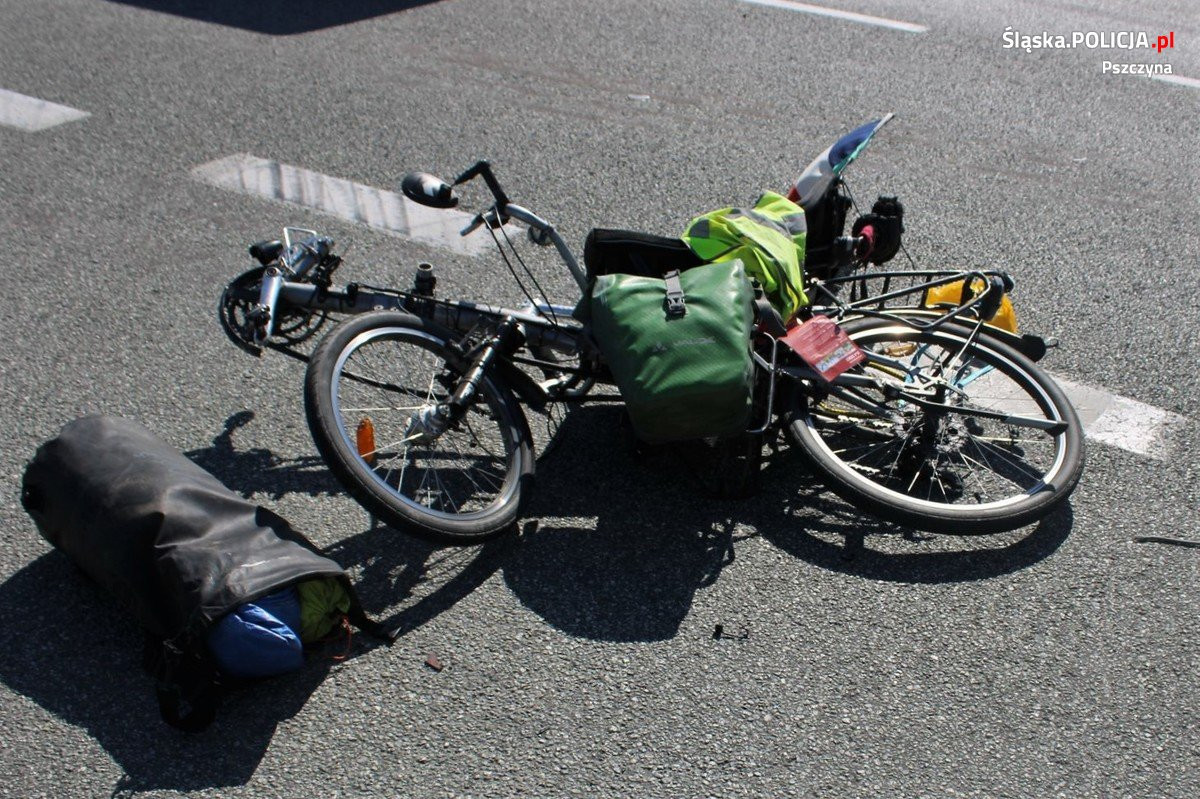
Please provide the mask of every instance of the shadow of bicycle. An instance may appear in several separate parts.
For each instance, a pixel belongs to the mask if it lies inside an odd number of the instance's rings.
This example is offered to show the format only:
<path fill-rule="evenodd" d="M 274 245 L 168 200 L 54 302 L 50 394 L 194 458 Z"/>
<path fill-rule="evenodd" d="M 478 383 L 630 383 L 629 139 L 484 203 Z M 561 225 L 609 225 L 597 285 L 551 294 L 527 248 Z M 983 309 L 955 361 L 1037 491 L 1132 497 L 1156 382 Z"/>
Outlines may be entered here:
<path fill-rule="evenodd" d="M 689 611 L 696 591 L 712 583 L 734 558 L 736 541 L 756 535 L 791 555 L 824 569 L 872 579 L 919 584 L 980 580 L 1019 571 L 1051 555 L 1071 533 L 1072 513 L 1068 503 L 1032 528 L 987 536 L 959 537 L 924 534 L 865 515 L 828 493 L 802 457 L 785 447 L 768 452 L 755 495 L 739 500 L 717 500 L 705 495 L 703 447 L 666 447 L 639 459 L 628 442 L 619 407 L 590 405 L 573 409 L 554 437 L 554 445 L 539 461 L 537 488 L 525 517 L 538 520 L 538 530 L 467 548 L 443 547 L 380 525 L 333 543 L 326 552 L 354 573 L 366 606 L 405 632 L 426 623 L 474 590 L 498 570 L 517 598 L 549 623 L 571 635 L 599 640 L 646 641 L 673 638 Z M 251 411 L 231 415 L 209 446 L 185 454 L 245 495 L 264 494 L 277 498 L 299 492 L 314 496 L 338 495 L 342 491 L 317 456 L 284 460 L 266 449 L 237 449 L 234 434 L 254 420 Z"/>
<path fill-rule="evenodd" d="M 737 542 L 754 536 L 821 568 L 867 578 L 917 584 L 977 580 L 1019 571 L 1051 555 L 1069 535 L 1072 519 L 1068 506 L 1029 530 L 976 538 L 922 535 L 877 521 L 830 497 L 798 456 L 785 450 L 768 457 L 756 495 L 735 501 L 705 498 L 693 478 L 695 450 L 666 451 L 640 463 L 621 442 L 619 409 L 589 405 L 573 412 L 559 431 L 556 445 L 540 464 L 538 488 L 523 532 L 471 547 L 443 547 L 384 526 L 370 526 L 335 542 L 324 551 L 351 572 L 366 610 L 402 635 L 431 622 L 499 573 L 515 597 L 547 623 L 571 636 L 602 641 L 658 641 L 676 636 L 697 591 L 712 584 L 736 556 Z M 131 621 L 58 552 L 42 556 L 0 585 L 0 614 L 17 622 L 0 629 L 0 680 L 55 715 L 89 732 L 126 772 L 115 792 L 206 789 L 245 784 L 257 769 L 279 723 L 298 712 L 329 671 L 330 660 L 320 658 L 298 674 L 260 683 L 229 698 L 211 729 L 195 737 L 176 734 L 160 722 L 149 679 L 141 670 L 141 635 Z M 331 496 L 341 491 L 317 458 L 283 459 L 264 449 L 238 450 L 234 434 L 255 418 L 247 411 L 231 415 L 209 446 L 186 454 L 242 494 Z M 360 636 L 352 657 L 376 646 Z"/>
<path fill-rule="evenodd" d="M 918 584 L 980 580 L 1019 571 L 1051 555 L 1066 539 L 1072 527 L 1071 509 L 1067 505 L 1032 528 L 982 537 L 932 536 L 865 516 L 827 492 L 802 457 L 786 448 L 768 455 L 756 494 L 736 501 L 707 498 L 694 475 L 700 470 L 696 448 L 667 449 L 640 463 L 621 442 L 619 409 L 590 405 L 574 411 L 561 430 L 556 448 L 540 463 L 537 493 L 530 514 L 544 518 L 540 531 L 526 539 L 501 568 L 507 585 L 526 606 L 567 634 L 599 640 L 648 641 L 672 638 L 689 611 L 696 591 L 710 584 L 735 557 L 735 542 L 756 535 L 793 556 L 824 569 L 877 580 Z"/>
<path fill-rule="evenodd" d="M 207 447 L 186 451 L 184 455 L 217 478 L 228 487 L 245 497 L 261 495 L 277 500 L 288 494 L 302 494 L 315 497 L 341 494 L 342 489 L 331 475 L 321 458 L 315 455 L 289 459 L 285 459 L 264 448 L 238 449 L 234 442 L 235 433 L 250 424 L 255 418 L 253 411 L 245 410 L 234 414 L 227 418 L 222 429 Z"/>
<path fill-rule="evenodd" d="M 665 447 L 648 456 L 634 456 L 616 406 L 590 405 L 572 410 L 554 437 L 554 445 L 539 461 L 537 488 L 525 517 L 538 520 L 537 530 L 468 548 L 443 547 L 380 525 L 332 544 L 326 552 L 352 571 L 368 608 L 406 632 L 430 621 L 499 571 L 515 597 L 549 623 L 571 635 L 598 640 L 647 641 L 673 638 L 690 609 L 695 591 L 713 583 L 735 556 L 736 541 L 756 535 L 791 555 L 824 569 L 872 579 L 919 584 L 980 580 L 1019 571 L 1051 555 L 1071 533 L 1072 513 L 1068 503 L 1032 528 L 988 536 L 962 537 L 927 535 L 861 514 L 828 492 L 801 456 L 785 447 L 768 453 L 755 495 L 740 500 L 717 500 L 705 495 L 703 447 Z M 264 449 L 237 449 L 233 436 L 255 418 L 247 411 L 231 415 L 210 446 L 186 455 L 245 494 L 329 496 L 342 493 L 318 457 L 285 460 Z"/>
<path fill-rule="evenodd" d="M 430 4 L 437 0 L 339 0 L 335 2 L 318 0 L 201 0 L 109 0 L 122 4 L 269 35 L 282 36 L 305 33 L 357 22 Z"/>

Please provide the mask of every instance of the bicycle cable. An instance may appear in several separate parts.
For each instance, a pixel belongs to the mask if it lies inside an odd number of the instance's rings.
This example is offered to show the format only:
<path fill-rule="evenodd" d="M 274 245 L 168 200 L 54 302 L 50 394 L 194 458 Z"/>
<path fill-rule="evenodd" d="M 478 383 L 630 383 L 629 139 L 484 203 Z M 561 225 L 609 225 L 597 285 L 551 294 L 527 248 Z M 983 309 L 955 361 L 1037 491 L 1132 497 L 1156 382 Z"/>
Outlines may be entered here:
<path fill-rule="evenodd" d="M 504 253 L 504 248 L 491 225 L 485 222 L 484 226 L 492 237 L 492 241 L 496 243 L 496 247 L 504 261 L 504 265 L 509 267 L 509 273 L 524 296 L 529 302 L 529 306 L 533 308 L 534 313 L 538 313 L 538 301 L 534 300 L 529 291 L 509 259 L 508 253 Z M 550 306 L 550 300 L 546 299 L 546 293 L 542 291 L 536 279 L 530 274 L 530 278 L 545 302 L 547 309 L 553 316 L 554 312 Z M 512 253 L 517 254 L 517 261 L 522 259 L 516 252 L 516 248 L 512 246 L 512 242 L 509 238 L 509 234 L 504 232 L 504 226 L 499 226 L 500 232 L 504 234 L 504 240 L 509 242 L 509 247 L 512 248 Z M 544 312 L 540 315 L 548 321 L 554 328 L 558 328 L 558 317 L 548 318 Z M 521 264 L 528 275 L 529 269 L 522 260 Z"/>
<path fill-rule="evenodd" d="M 861 217 L 862 213 L 848 182 L 845 178 L 839 178 L 841 186 L 845 191 L 846 195 L 850 201 L 856 215 Z M 866 300 L 867 284 L 865 280 L 859 280 L 851 283 L 851 294 L 850 299 L 852 303 L 857 301 L 860 288 L 864 296 Z M 844 216 L 843 218 L 843 232 L 844 230 Z"/>
<path fill-rule="evenodd" d="M 520 255 L 502 224 L 499 228 L 509 249 L 533 284 L 541 298 L 549 315 L 541 314 L 555 328 L 559 327 L 559 322 L 546 293 L 538 281 Z M 537 302 L 533 298 L 514 268 L 492 227 L 485 224 L 510 272 L 535 312 L 538 312 Z"/>
<path fill-rule="evenodd" d="M 862 214 L 860 207 L 859 207 L 848 182 L 845 178 L 840 178 L 841 184 L 844 189 L 845 189 L 847 197 L 850 199 L 852 206 L 856 215 L 861 216 Z"/>

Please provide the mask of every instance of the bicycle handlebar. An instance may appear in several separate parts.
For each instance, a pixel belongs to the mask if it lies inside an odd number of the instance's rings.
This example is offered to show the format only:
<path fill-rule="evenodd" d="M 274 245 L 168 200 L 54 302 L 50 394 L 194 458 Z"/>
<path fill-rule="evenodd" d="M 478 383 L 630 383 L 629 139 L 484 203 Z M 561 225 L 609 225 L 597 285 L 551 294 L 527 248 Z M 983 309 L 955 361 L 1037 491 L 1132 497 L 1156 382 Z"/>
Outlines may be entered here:
<path fill-rule="evenodd" d="M 453 186 L 461 185 L 478 176 L 483 178 L 494 197 L 498 208 L 503 212 L 509 201 L 503 189 L 491 170 L 490 162 L 481 159 L 464 172 L 454 181 Z"/>
<path fill-rule="evenodd" d="M 460 232 L 460 236 L 467 236 L 485 223 L 492 229 L 499 228 L 513 219 L 524 223 L 537 230 L 548 241 L 553 243 L 581 290 L 587 291 L 588 279 L 560 235 L 549 222 L 523 207 L 511 203 L 495 176 L 488 161 L 480 160 L 457 177 L 453 185 L 460 185 L 477 177 L 482 177 L 495 199 L 495 204 L 491 209 L 475 216 Z"/>
<path fill-rule="evenodd" d="M 471 222 L 460 231 L 460 236 L 466 236 L 478 229 L 481 225 L 486 224 L 491 230 L 500 227 L 508 221 L 508 214 L 498 214 L 495 208 L 486 211 L 475 215 Z"/>

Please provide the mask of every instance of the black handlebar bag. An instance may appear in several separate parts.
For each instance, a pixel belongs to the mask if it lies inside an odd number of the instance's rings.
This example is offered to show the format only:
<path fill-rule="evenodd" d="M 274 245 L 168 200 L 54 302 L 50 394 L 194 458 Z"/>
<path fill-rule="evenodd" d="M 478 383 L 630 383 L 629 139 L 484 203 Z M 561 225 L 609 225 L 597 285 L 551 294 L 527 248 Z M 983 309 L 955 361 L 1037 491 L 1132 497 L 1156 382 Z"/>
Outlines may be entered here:
<path fill-rule="evenodd" d="M 162 718 L 174 726 L 194 732 L 211 723 L 220 693 L 220 676 L 207 649 L 205 634 L 216 621 L 240 606 L 311 578 L 331 577 L 341 582 L 352 600 L 346 619 L 367 633 L 388 641 L 392 638 L 367 618 L 341 565 L 323 555 L 282 518 L 230 491 L 218 480 L 135 422 L 115 417 L 88 416 L 67 424 L 57 437 L 41 445 L 24 475 L 22 501 L 44 538 L 64 553 L 133 615 L 148 634 L 147 667 L 154 674 Z"/>

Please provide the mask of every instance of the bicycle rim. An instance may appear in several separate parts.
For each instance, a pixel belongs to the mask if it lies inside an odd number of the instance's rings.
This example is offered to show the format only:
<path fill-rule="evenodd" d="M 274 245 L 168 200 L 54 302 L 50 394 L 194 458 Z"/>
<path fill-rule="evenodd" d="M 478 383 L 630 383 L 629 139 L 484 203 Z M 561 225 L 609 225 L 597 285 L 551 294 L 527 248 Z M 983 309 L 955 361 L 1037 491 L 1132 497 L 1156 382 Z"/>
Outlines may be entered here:
<path fill-rule="evenodd" d="M 337 357 L 328 390 L 344 447 L 357 455 L 357 467 L 389 498 L 435 523 L 440 520 L 471 521 L 486 519 L 517 498 L 520 473 L 520 450 L 500 392 L 490 379 L 483 380 L 475 402 L 463 417 L 436 437 L 421 434 L 415 419 L 448 399 L 459 374 L 447 364 L 444 342 L 429 333 L 405 327 L 383 327 L 364 331 L 349 342 Z M 369 433 L 360 432 L 369 424 Z"/>
<path fill-rule="evenodd" d="M 803 421 L 822 460 L 836 468 L 842 480 L 884 503 L 894 503 L 913 513 L 944 511 L 953 507 L 978 516 L 1007 513 L 1051 490 L 1074 467 L 1069 456 L 1068 427 L 1077 423 L 1072 412 L 1044 386 L 1044 378 L 1034 366 L 980 341 L 967 348 L 967 337 L 952 332 L 920 333 L 904 326 L 874 326 L 851 335 L 869 355 L 862 373 L 894 379 L 901 370 L 906 389 L 926 389 L 943 384 L 948 412 L 930 411 L 900 396 L 890 396 L 881 388 L 862 389 L 858 396 L 886 409 L 886 413 L 870 413 L 835 393 L 816 404 Z M 1018 422 L 968 415 L 970 409 L 995 412 Z M 1058 429 L 1039 429 L 1026 421 L 1064 424 Z"/>

